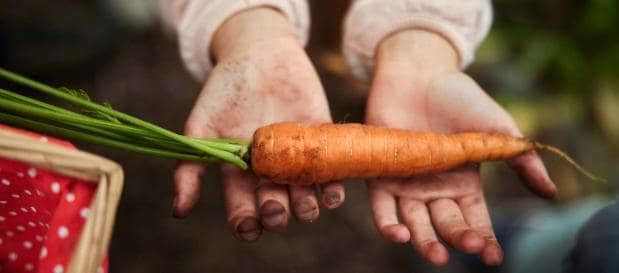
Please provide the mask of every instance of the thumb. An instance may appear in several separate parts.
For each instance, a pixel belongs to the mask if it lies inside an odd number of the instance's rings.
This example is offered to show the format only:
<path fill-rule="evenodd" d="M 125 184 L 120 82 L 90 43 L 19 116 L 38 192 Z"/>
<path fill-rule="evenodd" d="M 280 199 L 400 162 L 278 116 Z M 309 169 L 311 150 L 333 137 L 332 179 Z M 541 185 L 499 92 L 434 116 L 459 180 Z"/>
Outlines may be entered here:
<path fill-rule="evenodd" d="M 551 180 L 543 163 L 543 162 L 539 156 L 535 151 L 532 151 L 506 161 L 508 165 L 518 173 L 521 179 L 525 181 L 525 185 L 533 192 L 541 197 L 548 198 L 553 198 L 557 191 L 557 188 Z"/>
<path fill-rule="evenodd" d="M 557 188 L 550 178 L 543 162 L 539 155 L 533 150 L 516 157 L 509 159 L 505 161 L 511 169 L 517 172 L 521 179 L 530 191 L 544 198 L 553 198 L 557 191 Z M 501 124 L 505 125 L 496 131 L 516 137 L 523 137 L 522 133 L 512 118 L 501 107 L 500 111 L 503 117 Z"/>
<path fill-rule="evenodd" d="M 206 168 L 205 164 L 193 162 L 186 162 L 182 161 L 177 166 L 175 170 L 174 181 L 174 193 L 173 212 L 173 216 L 179 218 L 183 218 L 187 216 L 198 200 L 200 195 L 201 176 L 202 176 Z"/>
<path fill-rule="evenodd" d="M 203 163 L 184 161 L 180 161 L 175 169 L 174 180 L 174 187 L 173 216 L 179 218 L 183 218 L 187 216 L 199 199 L 200 193 L 201 178 L 207 166 Z M 192 136 L 198 136 L 213 135 L 208 126 L 202 126 L 202 124 L 208 124 L 201 118 L 203 117 L 202 113 L 196 113 L 198 108 L 194 107 L 186 123 L 185 135 Z"/>
<path fill-rule="evenodd" d="M 185 218 L 200 198 L 200 187 L 202 175 L 206 169 L 206 165 L 202 163 L 186 161 L 180 161 L 176 167 L 174 174 L 174 201 L 172 205 L 172 216 L 179 218 Z M 194 137 L 215 136 L 211 127 L 203 125 L 209 123 L 205 119 L 208 115 L 202 112 L 200 107 L 194 107 L 185 125 L 185 135 Z"/>
<path fill-rule="evenodd" d="M 517 172 L 520 178 L 531 192 L 532 192 L 543 198 L 553 198 L 557 191 L 557 188 L 550 178 L 543 162 L 537 152 L 533 150 L 516 157 L 508 159 L 505 161 L 511 169 Z M 513 119 L 501 107 L 498 112 L 498 117 L 503 116 L 497 120 L 502 120 L 501 125 L 494 128 L 498 132 L 507 134 L 516 137 L 523 137 L 523 135 Z M 493 131 L 490 127 L 488 131 Z"/>
<path fill-rule="evenodd" d="M 556 186 L 550 178 L 543 162 L 537 152 L 533 150 L 516 157 L 509 159 L 505 161 L 511 169 L 517 172 L 520 178 L 531 192 L 532 192 L 543 198 L 553 198 L 557 191 Z M 516 137 L 523 137 L 522 133 L 510 115 L 501 108 L 500 108 L 498 116 L 503 116 L 501 124 L 503 124 L 497 131 Z"/>
<path fill-rule="evenodd" d="M 443 112 L 438 114 L 455 117 L 447 120 L 447 128 L 454 128 L 458 131 L 477 130 L 503 133 L 516 137 L 522 137 L 522 133 L 511 116 L 478 85 L 473 79 L 462 73 L 455 73 L 433 83 L 433 90 L 441 94 L 433 94 L 432 98 Z M 541 159 L 535 150 L 505 161 L 509 166 L 517 172 L 529 190 L 542 197 L 550 198 L 555 195 L 557 188 L 551 180 Z M 457 105 L 463 102 L 468 102 L 467 108 L 453 116 L 452 109 L 459 109 Z M 451 94 L 450 96 L 444 94 Z"/>

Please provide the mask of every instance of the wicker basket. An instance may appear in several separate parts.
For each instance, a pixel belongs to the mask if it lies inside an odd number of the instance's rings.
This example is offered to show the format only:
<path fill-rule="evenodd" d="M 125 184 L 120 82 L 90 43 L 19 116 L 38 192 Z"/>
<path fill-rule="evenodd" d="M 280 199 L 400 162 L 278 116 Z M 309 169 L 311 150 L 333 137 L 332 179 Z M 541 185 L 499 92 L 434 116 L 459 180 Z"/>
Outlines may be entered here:
<path fill-rule="evenodd" d="M 95 273 L 106 255 L 110 240 L 116 211 L 122 190 L 123 178 L 122 168 L 116 163 L 105 158 L 84 152 L 70 149 L 41 141 L 31 137 L 8 131 L 0 130 L 0 156 L 9 159 L 26 163 L 70 177 L 98 184 L 91 206 L 90 213 L 84 225 L 66 272 L 73 273 Z"/>

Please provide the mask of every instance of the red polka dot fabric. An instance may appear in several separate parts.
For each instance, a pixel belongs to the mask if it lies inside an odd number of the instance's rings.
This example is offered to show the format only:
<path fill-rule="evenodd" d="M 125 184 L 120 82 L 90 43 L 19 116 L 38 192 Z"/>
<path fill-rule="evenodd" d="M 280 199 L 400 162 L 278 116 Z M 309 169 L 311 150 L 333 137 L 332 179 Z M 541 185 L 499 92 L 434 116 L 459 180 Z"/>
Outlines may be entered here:
<path fill-rule="evenodd" d="M 81 181 L 31 166 L 27 164 L 2 158 L 0 154 L 0 272 L 38 272 L 61 273 L 65 272 L 74 249 L 79 239 L 81 229 L 89 213 L 91 201 L 96 190 L 96 184 Z M 0 124 L 0 130 L 9 130 L 27 135 L 49 143 L 75 149 L 70 143 L 5 126 Z M 103 265 L 99 268 L 98 273 L 107 272 L 107 258 Z"/>

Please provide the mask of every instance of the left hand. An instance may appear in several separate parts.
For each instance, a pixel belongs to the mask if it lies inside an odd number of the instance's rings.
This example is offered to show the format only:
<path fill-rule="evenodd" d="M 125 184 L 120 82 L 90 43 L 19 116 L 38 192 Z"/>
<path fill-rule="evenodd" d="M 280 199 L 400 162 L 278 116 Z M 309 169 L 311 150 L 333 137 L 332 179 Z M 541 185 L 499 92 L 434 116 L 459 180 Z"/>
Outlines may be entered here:
<path fill-rule="evenodd" d="M 457 64 L 457 55 L 450 44 L 443 38 L 430 32 L 419 30 L 406 30 L 390 36 L 381 43 L 378 49 L 373 81 L 367 105 L 366 120 L 368 124 L 422 131 L 433 131 L 448 133 L 471 131 L 499 132 L 515 136 L 522 136 L 510 115 L 485 93 L 471 78 L 459 71 Z M 495 237 L 481 186 L 478 166 L 466 166 L 459 169 L 439 174 L 403 179 L 383 179 L 368 181 L 367 185 L 376 225 L 384 237 L 393 242 L 402 243 L 410 241 L 417 251 L 428 260 L 437 265 L 445 264 L 449 258 L 447 250 L 438 240 L 439 236 L 447 243 L 460 251 L 477 254 L 484 263 L 495 266 L 502 262 L 503 252 Z M 509 165 L 519 173 L 531 190 L 543 197 L 552 197 L 556 190 L 541 160 L 533 151 L 507 161 Z"/>
<path fill-rule="evenodd" d="M 274 9 L 262 6 L 239 12 L 227 20 L 215 34 L 210 50 L 217 64 L 210 73 L 186 123 L 186 134 L 195 137 L 218 138 L 227 137 L 251 140 L 253 133 L 258 127 L 277 122 L 288 121 L 307 123 L 322 123 L 331 121 L 328 105 L 320 80 L 302 46 L 294 36 L 285 15 Z M 233 234 L 239 240 L 249 242 L 258 240 L 263 230 L 279 232 L 286 228 L 293 213 L 300 222 L 314 222 L 319 215 L 318 198 L 314 188 L 309 186 L 292 186 L 277 185 L 265 180 L 260 180 L 249 172 L 228 164 L 221 164 L 221 170 L 228 223 Z M 205 169 L 205 165 L 191 162 L 182 162 L 177 168 L 175 174 L 175 191 L 174 216 L 185 217 L 197 202 L 200 192 L 200 177 Z M 329 209 L 337 207 L 346 199 L 342 183 L 329 183 L 322 187 L 323 204 Z"/>

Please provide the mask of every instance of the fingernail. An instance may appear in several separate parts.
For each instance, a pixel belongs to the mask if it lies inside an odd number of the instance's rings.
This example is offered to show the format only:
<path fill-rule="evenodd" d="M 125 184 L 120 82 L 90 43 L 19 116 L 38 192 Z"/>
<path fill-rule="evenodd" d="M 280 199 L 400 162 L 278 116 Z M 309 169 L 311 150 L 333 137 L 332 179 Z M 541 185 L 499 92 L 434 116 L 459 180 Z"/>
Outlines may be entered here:
<path fill-rule="evenodd" d="M 172 207 L 172 216 L 176 218 L 181 218 L 181 216 L 178 210 L 177 204 L 178 206 L 178 201 L 176 197 L 174 197 Z"/>
<path fill-rule="evenodd" d="M 295 206 L 295 210 L 297 219 L 303 222 L 311 222 L 318 217 L 319 211 L 318 207 L 314 199 L 309 197 L 306 197 L 296 202 Z"/>
<path fill-rule="evenodd" d="M 408 242 L 410 239 L 410 233 L 409 231 L 404 225 L 400 224 L 394 224 L 386 226 L 381 231 L 386 238 L 390 241 L 394 243 L 398 243 L 399 244 Z"/>
<path fill-rule="evenodd" d="M 449 255 L 445 248 L 439 243 L 437 242 L 433 242 L 427 249 L 425 256 L 429 261 L 438 266 L 440 266 L 444 265 L 448 262 L 449 258 Z"/>
<path fill-rule="evenodd" d="M 269 230 L 277 231 L 279 229 L 283 228 L 283 225 L 286 219 L 286 211 L 284 207 L 278 202 L 273 200 L 267 200 L 260 208 L 260 215 L 261 221 L 263 226 Z"/>
<path fill-rule="evenodd" d="M 502 262 L 502 257 L 501 257 L 497 254 L 491 254 L 486 260 L 486 264 L 489 266 L 497 266 L 501 264 Z"/>
<path fill-rule="evenodd" d="M 502 250 L 497 246 L 489 245 L 491 246 L 486 247 L 486 248 L 483 253 L 485 259 L 484 260 L 487 265 L 492 266 L 496 266 L 501 264 L 503 259 L 503 257 Z"/>
<path fill-rule="evenodd" d="M 328 206 L 326 207 L 332 208 L 336 206 L 340 203 L 341 199 L 341 197 L 339 193 L 337 192 L 327 192 L 324 196 L 323 198 L 325 203 Z"/>
<path fill-rule="evenodd" d="M 476 253 L 483 249 L 484 245 L 484 241 L 477 233 L 472 230 L 465 230 L 459 238 L 461 246 L 465 252 L 472 253 Z"/>
<path fill-rule="evenodd" d="M 551 180 L 549 184 L 550 186 L 548 190 L 549 196 L 550 197 L 554 197 L 558 190 L 555 184 L 554 184 Z"/>
<path fill-rule="evenodd" d="M 256 218 L 252 217 L 248 217 L 240 221 L 236 228 L 236 233 L 239 239 L 248 242 L 252 242 L 256 240 L 260 237 L 261 233 L 261 228 Z"/>

